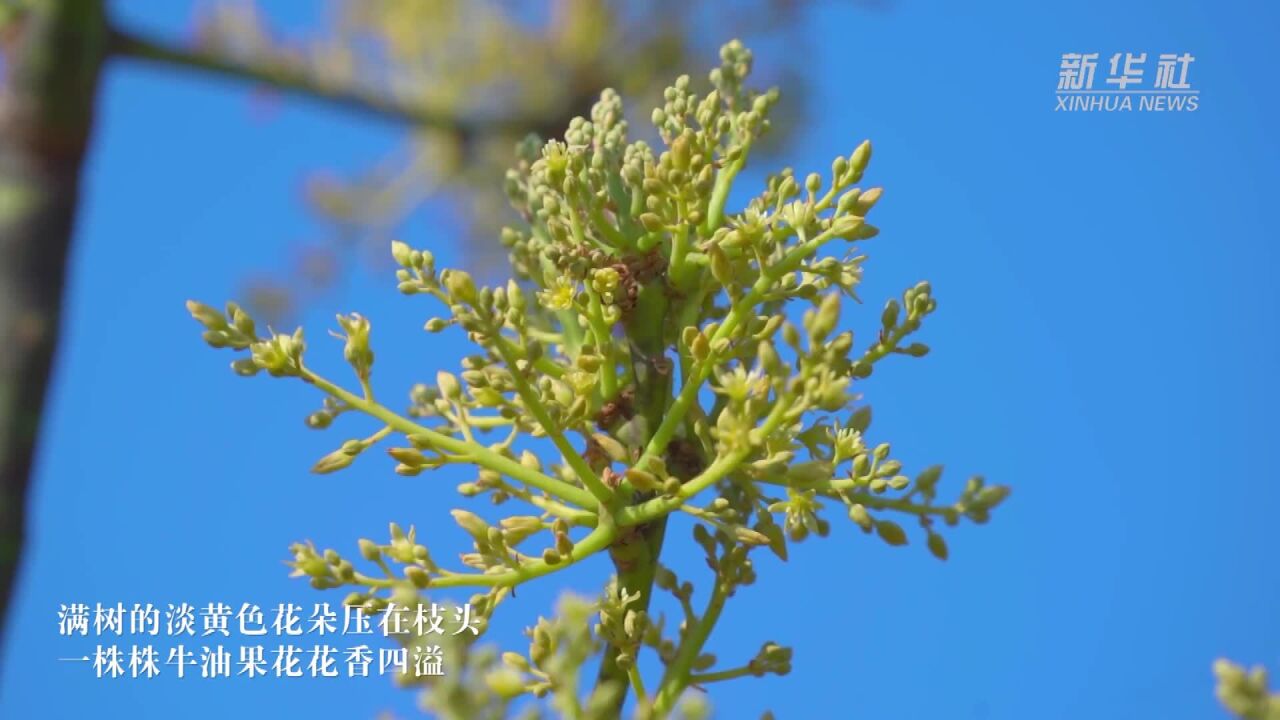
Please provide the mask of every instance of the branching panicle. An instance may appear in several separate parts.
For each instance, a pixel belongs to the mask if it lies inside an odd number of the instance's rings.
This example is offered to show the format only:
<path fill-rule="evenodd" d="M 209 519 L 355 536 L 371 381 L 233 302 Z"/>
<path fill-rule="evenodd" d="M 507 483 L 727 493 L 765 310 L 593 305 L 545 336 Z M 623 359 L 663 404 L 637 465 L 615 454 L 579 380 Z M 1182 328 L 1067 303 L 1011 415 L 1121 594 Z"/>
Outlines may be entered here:
<path fill-rule="evenodd" d="M 859 186 L 872 153 L 866 141 L 832 163 L 830 175 L 777 173 L 739 213 L 725 207 L 730 190 L 769 121 L 778 94 L 748 88 L 752 54 L 736 42 L 725 46 L 705 94 L 681 76 L 651 116 L 662 145 L 630 140 L 620 97 L 606 90 L 587 118 L 574 119 L 561 140 L 526 140 L 505 182 L 506 193 L 527 224 L 502 231 L 515 277 L 504 285 L 483 288 L 462 270 L 437 268 L 432 254 L 397 241 L 392 247 L 401 293 L 427 296 L 442 309 L 424 324 L 429 333 L 460 330 L 477 349 L 458 369 L 413 387 L 404 413 L 374 400 L 369 320 L 357 314 L 338 317 L 346 357 L 360 388 L 350 392 L 307 367 L 301 332 L 262 336 L 242 309 L 188 304 L 211 345 L 249 352 L 232 365 L 238 373 L 298 377 L 325 393 L 324 405 L 306 419 L 310 428 L 325 429 L 348 411 L 370 415 L 384 426 L 371 437 L 350 439 L 314 466 L 317 473 L 341 470 L 376 445 L 385 444 L 398 474 L 413 476 L 448 465 L 470 465 L 477 475 L 457 488 L 462 496 L 514 506 L 496 525 L 461 507 L 452 515 L 473 546 L 452 569 L 394 524 L 388 543 L 359 542 L 366 574 L 335 552 L 296 543 L 291 565 L 317 588 L 353 588 L 347 601 L 374 613 L 412 606 L 411 598 L 469 586 L 481 631 L 500 602 L 520 585 L 607 551 L 617 572 L 596 602 L 569 598 L 532 628 L 529 656 L 466 649 L 465 673 L 433 688 L 433 701 L 458 716 L 501 717 L 514 698 L 531 693 L 567 717 L 616 717 L 629 694 L 640 717 L 697 716 L 696 707 L 677 708 L 686 690 L 741 677 L 789 673 L 792 651 L 768 639 L 756 656 L 722 666 L 706 647 L 725 605 L 739 589 L 757 580 L 752 557 L 762 547 L 786 560 L 791 545 L 830 532 L 831 517 L 843 517 L 892 546 L 910 542 L 903 518 L 919 525 L 929 552 L 943 560 L 949 552 L 940 530 L 964 519 L 983 524 L 1009 491 L 973 477 L 954 502 L 939 502 L 940 466 L 908 476 L 887 443 L 869 441 L 870 412 L 855 389 L 889 355 L 923 357 L 929 348 L 911 339 L 937 304 L 924 281 L 885 305 L 877 335 L 863 342 L 841 326 L 840 313 L 856 295 L 865 259 L 855 245 L 879 233 L 867 220 L 882 191 Z M 661 564 L 667 516 L 678 511 L 695 518 L 694 537 L 713 575 L 699 591 Z M 681 613 L 675 629 L 649 607 L 654 587 L 673 597 Z M 641 677 L 639 658 L 651 652 L 665 668 L 658 679 Z M 540 438 L 547 454 L 514 449 L 521 436 Z M 592 657 L 602 658 L 600 678 L 584 679 L 580 670 Z"/>

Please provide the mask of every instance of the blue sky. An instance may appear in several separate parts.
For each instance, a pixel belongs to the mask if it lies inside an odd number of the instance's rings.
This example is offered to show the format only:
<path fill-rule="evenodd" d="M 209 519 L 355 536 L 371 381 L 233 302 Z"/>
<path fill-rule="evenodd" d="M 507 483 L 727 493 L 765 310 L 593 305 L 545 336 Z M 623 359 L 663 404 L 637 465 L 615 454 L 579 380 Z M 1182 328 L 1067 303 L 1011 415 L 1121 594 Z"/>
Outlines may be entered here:
<path fill-rule="evenodd" d="M 818 111 L 781 160 L 803 172 L 822 170 L 865 137 L 876 143 L 870 179 L 886 188 L 862 295 L 871 302 L 853 326 L 874 323 L 880 301 L 921 279 L 932 280 L 940 309 L 924 330 L 932 355 L 884 367 L 864 387 L 875 410 L 874 440 L 890 440 L 910 471 L 944 462 L 944 489 L 977 472 L 1015 489 L 990 525 L 951 532 L 952 560 L 939 564 L 919 545 L 890 549 L 837 522 L 831 539 L 796 547 L 788 564 L 761 560 L 761 582 L 736 596 L 711 647 L 725 660 L 748 656 L 767 638 L 796 647 L 793 675 L 724 686 L 712 695 L 722 718 L 753 717 L 768 706 L 784 717 L 1036 719 L 1225 717 L 1213 698 L 1210 664 L 1218 655 L 1280 667 L 1280 586 L 1274 526 L 1280 501 L 1273 407 L 1280 397 L 1274 196 L 1280 188 L 1273 53 L 1280 15 L 1274 7 L 1244 2 L 933 3 L 901 0 L 884 13 L 821 2 L 809 13 L 811 43 L 760 54 L 765 67 L 783 51 L 809 72 Z M 293 99 L 267 120 L 254 117 L 246 88 L 131 66 L 116 66 L 106 78 L 73 261 L 63 344 L 39 459 L 30 551 L 0 665 L 0 716 L 190 717 L 301 715 L 372 717 L 384 708 L 408 715 L 414 698 L 382 681 L 107 681 L 57 657 L 84 653 L 85 642 L 57 637 L 56 608 L 66 602 L 338 602 L 286 577 L 286 547 L 302 537 L 354 555 L 356 537 L 383 538 L 388 520 L 414 524 L 443 548 L 460 542 L 447 515 L 460 474 L 400 478 L 374 457 L 332 477 L 309 475 L 309 464 L 363 427 L 311 433 L 300 421 L 320 400 L 300 384 L 233 377 L 223 355 L 206 349 L 181 304 L 188 296 L 221 303 L 251 271 L 287 265 L 292 246 L 320 230 L 298 200 L 299 179 L 319 166 L 356 170 L 397 145 L 397 129 Z M 338 369 L 341 345 L 324 340 L 334 313 L 359 309 L 372 318 L 384 398 L 453 364 L 465 350 L 460 338 L 418 332 L 430 308 L 395 294 L 392 279 L 364 272 L 303 317 L 320 366 Z M 1191 52 L 1202 105 L 1195 113 L 1054 113 L 1054 91 L 1062 52 Z M 518 629 L 549 610 L 561 585 L 545 582 L 523 589 L 495 626 L 494 639 L 522 648 Z M 117 3 L 117 14 L 138 26 L 173 34 L 188 26 L 187 3 Z M 453 258 L 445 223 L 419 216 L 404 237 Z M 568 587 L 591 592 L 607 570 L 603 561 L 564 575 Z M 749 189 L 767 167 L 740 182 Z"/>

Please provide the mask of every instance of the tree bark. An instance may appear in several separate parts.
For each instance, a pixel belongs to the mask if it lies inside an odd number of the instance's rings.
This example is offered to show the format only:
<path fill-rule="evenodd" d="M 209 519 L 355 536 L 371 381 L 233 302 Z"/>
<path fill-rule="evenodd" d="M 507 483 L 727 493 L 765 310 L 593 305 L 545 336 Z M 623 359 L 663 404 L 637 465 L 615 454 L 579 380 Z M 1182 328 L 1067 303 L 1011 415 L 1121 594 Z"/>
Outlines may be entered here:
<path fill-rule="evenodd" d="M 0 620 L 8 616 L 26 532 L 26 506 L 32 475 L 35 445 L 58 336 L 67 256 L 74 228 L 80 188 L 80 173 L 92 125 L 94 100 L 108 36 L 102 0 L 52 0 L 26 3 L 1 28 L 6 74 L 0 93 Z"/>

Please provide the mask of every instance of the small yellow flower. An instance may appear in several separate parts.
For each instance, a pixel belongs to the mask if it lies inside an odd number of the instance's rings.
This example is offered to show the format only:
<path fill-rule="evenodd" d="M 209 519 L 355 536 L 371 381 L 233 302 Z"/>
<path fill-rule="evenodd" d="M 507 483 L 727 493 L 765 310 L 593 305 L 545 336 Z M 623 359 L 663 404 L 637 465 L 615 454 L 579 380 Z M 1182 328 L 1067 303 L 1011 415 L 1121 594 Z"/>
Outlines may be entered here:
<path fill-rule="evenodd" d="M 572 307 L 576 289 L 576 284 L 568 278 L 562 276 L 557 278 L 553 286 L 537 294 L 540 304 L 552 311 L 566 310 Z"/>

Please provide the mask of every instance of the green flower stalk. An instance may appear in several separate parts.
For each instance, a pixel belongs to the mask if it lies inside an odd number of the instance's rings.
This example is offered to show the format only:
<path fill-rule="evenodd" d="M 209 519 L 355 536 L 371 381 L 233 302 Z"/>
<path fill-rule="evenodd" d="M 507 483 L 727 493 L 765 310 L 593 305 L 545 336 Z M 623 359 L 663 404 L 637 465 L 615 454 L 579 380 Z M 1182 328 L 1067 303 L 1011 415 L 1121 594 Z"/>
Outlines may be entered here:
<path fill-rule="evenodd" d="M 339 316 L 340 337 L 360 388 L 349 390 L 308 367 L 302 331 L 261 337 L 243 310 L 188 303 L 210 344 L 248 353 L 232 365 L 237 373 L 299 378 L 324 394 L 324 406 L 306 419 L 312 428 L 327 428 L 348 411 L 372 416 L 384 427 L 369 438 L 348 440 L 314 466 L 317 473 L 341 470 L 375 445 L 386 445 L 397 473 L 411 477 L 447 465 L 470 465 L 477 476 L 457 488 L 462 496 L 517 508 L 493 525 L 464 507 L 452 514 L 473 545 L 457 569 L 438 564 L 413 533 L 393 525 L 389 543 L 359 542 L 367 574 L 333 551 L 295 544 L 292 566 L 318 588 L 349 588 L 347 602 L 377 613 L 412 606 L 428 595 L 468 587 L 479 630 L 518 586 L 607 552 L 615 571 L 597 600 L 565 599 L 557 616 L 532 626 L 529 653 L 496 654 L 459 642 L 460 676 L 433 682 L 431 706 L 446 717 L 504 717 L 521 697 L 532 695 L 565 718 L 616 718 L 631 695 L 637 717 L 701 716 L 697 690 L 737 678 L 790 672 L 791 650 L 769 639 L 754 657 L 724 664 L 706 650 L 727 602 L 756 579 L 753 556 L 768 551 L 785 560 L 794 544 L 828 534 L 832 517 L 844 517 L 890 546 L 905 545 L 917 534 L 940 560 L 950 552 L 940 531 L 965 519 L 983 524 L 1009 490 L 974 477 L 951 502 L 939 502 L 940 466 L 908 476 L 887 443 L 870 440 L 871 410 L 855 390 L 889 356 L 921 357 L 929 348 L 913 338 L 936 305 L 929 283 L 918 283 L 885 305 L 877 334 L 862 342 L 841 327 L 840 314 L 856 293 L 866 258 L 857 248 L 879 232 L 867 219 L 882 191 L 859 186 L 872 155 L 867 141 L 833 162 L 828 176 L 780 171 L 739 211 L 727 207 L 732 188 L 768 124 L 778 94 L 748 89 L 752 55 L 736 41 L 725 46 L 704 94 L 681 76 L 652 115 L 661 145 L 630 140 L 620 98 L 606 90 L 588 118 L 575 118 L 561 140 L 523 142 L 504 188 L 525 224 L 501 232 L 514 276 L 504 286 L 482 287 L 463 271 L 437 268 L 431 252 L 393 243 L 400 291 L 432 300 L 443 310 L 424 324 L 428 332 L 462 331 L 477 348 L 459 367 L 413 389 L 403 412 L 374 400 L 369 321 L 360 315 Z M 693 538 L 711 572 L 699 591 L 665 564 L 667 518 L 678 511 L 695 519 Z M 651 606 L 655 591 L 669 595 L 680 616 L 673 628 Z M 641 656 L 657 657 L 662 673 L 644 677 Z M 597 678 L 581 677 L 592 660 L 600 664 Z M 544 452 L 515 448 L 522 437 Z"/>

